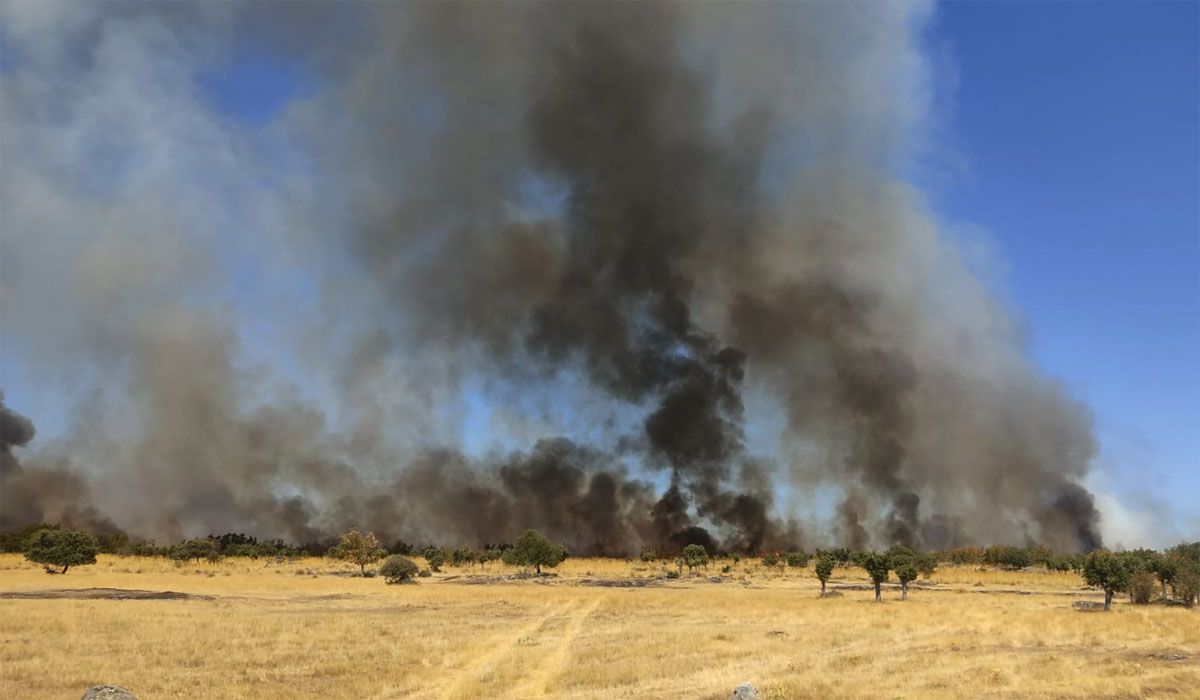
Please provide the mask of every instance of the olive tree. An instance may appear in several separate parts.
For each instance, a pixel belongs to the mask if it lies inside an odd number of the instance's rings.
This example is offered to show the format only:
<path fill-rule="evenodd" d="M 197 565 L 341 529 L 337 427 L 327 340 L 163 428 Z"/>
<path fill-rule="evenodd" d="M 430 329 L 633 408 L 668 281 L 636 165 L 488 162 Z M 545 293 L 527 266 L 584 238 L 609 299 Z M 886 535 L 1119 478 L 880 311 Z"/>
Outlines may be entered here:
<path fill-rule="evenodd" d="M 1083 575 L 1086 582 L 1089 586 L 1101 588 L 1105 594 L 1104 610 L 1111 610 L 1111 604 L 1114 593 L 1126 590 L 1129 585 L 1133 570 L 1130 560 L 1125 555 L 1101 550 L 1097 550 L 1086 555 L 1083 561 Z"/>
<path fill-rule="evenodd" d="M 533 530 L 526 530 L 517 541 L 511 549 L 506 550 L 503 557 L 505 564 L 523 566 L 534 566 L 537 574 L 541 574 L 543 565 L 550 568 L 555 567 L 567 557 L 567 550 L 563 545 L 554 542 Z"/>
<path fill-rule="evenodd" d="M 56 529 L 41 529 L 29 536 L 25 543 L 24 555 L 27 560 L 37 563 L 62 567 L 61 573 L 65 575 L 71 566 L 89 565 L 96 563 L 97 545 L 95 539 L 89 534 L 77 531 Z"/>
<path fill-rule="evenodd" d="M 339 544 L 330 550 L 330 554 L 335 558 L 352 562 L 360 566 L 360 573 L 366 577 L 365 566 L 382 558 L 387 552 L 380 547 L 378 539 L 372 532 L 360 532 L 357 528 L 353 528 L 342 536 Z"/>

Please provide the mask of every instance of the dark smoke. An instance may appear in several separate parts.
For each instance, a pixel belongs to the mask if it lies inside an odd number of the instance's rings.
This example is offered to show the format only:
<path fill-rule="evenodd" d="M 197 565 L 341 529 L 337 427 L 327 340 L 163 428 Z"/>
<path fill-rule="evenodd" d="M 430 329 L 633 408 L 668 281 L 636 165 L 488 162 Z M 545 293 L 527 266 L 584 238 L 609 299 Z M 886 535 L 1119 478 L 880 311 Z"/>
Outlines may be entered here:
<path fill-rule="evenodd" d="M 633 554 L 643 544 L 763 551 L 835 541 L 855 549 L 897 543 L 916 548 L 1034 538 L 1060 550 L 1099 546 L 1099 512 L 1081 482 L 1095 451 L 1088 412 L 1030 366 L 1013 323 L 940 235 L 918 196 L 896 176 L 920 114 L 920 10 L 896 4 L 528 3 L 314 5 L 180 10 L 138 5 L 94 9 L 64 25 L 60 59 L 19 66 L 3 82 L 5 135 L 55 112 L 73 133 L 105 135 L 163 171 L 77 183 L 44 163 L 89 163 L 98 145 L 76 151 L 50 129 L 3 141 L 24 176 L 0 178 L 5 224 L 3 318 L 42 377 L 80 366 L 96 370 L 97 403 L 81 405 L 71 435 L 34 449 L 23 468 L 10 452 L 33 438 L 30 422 L 5 408 L 0 523 L 7 527 L 38 519 L 93 523 L 166 539 L 225 530 L 311 542 L 355 525 L 418 542 L 496 543 L 533 526 L 582 553 Z M 296 53 L 321 79 L 322 93 L 295 102 L 273 127 L 316 173 L 262 185 L 278 154 L 260 158 L 188 88 L 211 56 L 225 54 L 230 26 L 255 27 L 258 41 Z M 227 296 L 230 254 L 284 276 L 276 307 L 265 290 L 239 319 Z M 488 395 L 497 445 L 470 455 L 458 423 L 467 389 Z M 103 116 L 129 109 L 126 93 L 91 95 L 96 86 L 125 85 L 131 77 L 157 88 L 149 129 Z M 238 248 L 216 234 L 254 223 L 272 232 Z M 241 327 L 271 337 L 265 361 L 240 348 Z M 299 266 L 321 297 L 310 309 L 290 279 Z M 764 406 L 778 413 L 779 436 L 754 438 Z M 48 226 L 63 232 L 51 247 L 41 233 Z M 34 206 L 49 192 L 65 192 L 48 207 Z M 816 513 L 796 505 L 822 493 Z"/>

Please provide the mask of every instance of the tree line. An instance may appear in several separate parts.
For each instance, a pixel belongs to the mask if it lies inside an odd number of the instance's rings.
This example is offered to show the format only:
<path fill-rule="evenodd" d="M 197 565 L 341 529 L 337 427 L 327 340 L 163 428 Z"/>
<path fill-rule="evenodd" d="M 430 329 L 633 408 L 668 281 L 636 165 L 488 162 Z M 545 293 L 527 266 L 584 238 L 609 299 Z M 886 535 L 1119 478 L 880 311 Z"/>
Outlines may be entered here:
<path fill-rule="evenodd" d="M 373 533 L 352 529 L 335 541 L 312 546 L 294 546 L 279 540 L 262 540 L 240 533 L 195 538 L 162 547 L 151 541 L 132 541 L 121 533 L 87 533 L 43 524 L 0 534 L 0 551 L 24 553 L 28 560 L 46 565 L 47 571 L 66 574 L 70 567 L 94 564 L 98 553 L 163 557 L 177 561 L 216 562 L 225 557 L 276 558 L 327 556 L 357 564 L 362 575 L 367 576 L 367 566 L 384 559 L 378 573 L 390 582 L 404 582 L 439 571 L 443 565 L 478 567 L 483 570 L 493 561 L 532 569 L 539 575 L 567 559 L 568 548 L 530 529 L 514 542 L 470 548 L 417 547 L 400 539 L 385 549 Z M 801 550 L 764 553 L 759 560 L 765 568 L 804 568 L 815 559 L 814 571 L 821 584 L 821 595 L 826 595 L 826 585 L 837 566 L 863 568 L 873 583 L 876 601 L 881 600 L 881 587 L 893 574 L 900 585 L 902 600 L 907 598 L 910 582 L 932 575 L 939 564 L 990 566 L 1015 571 L 1034 567 L 1079 573 L 1088 585 L 1103 590 L 1107 611 L 1117 593 L 1127 594 L 1131 603 L 1146 604 L 1159 600 L 1193 607 L 1200 598 L 1200 542 L 1191 542 L 1160 551 L 1143 549 L 1120 552 L 1097 550 L 1079 555 L 1059 554 L 1041 546 L 1021 547 L 1002 545 L 921 553 L 896 544 L 885 551 L 852 551 L 846 548 L 818 549 L 812 556 Z M 709 551 L 701 544 L 689 544 L 676 553 L 645 546 L 639 556 L 643 562 L 675 563 L 677 569 L 666 574 L 676 579 L 686 567 L 690 574 L 726 553 Z M 726 574 L 743 559 L 735 552 L 722 570 Z M 421 570 L 409 557 L 419 555 L 429 567 Z"/>

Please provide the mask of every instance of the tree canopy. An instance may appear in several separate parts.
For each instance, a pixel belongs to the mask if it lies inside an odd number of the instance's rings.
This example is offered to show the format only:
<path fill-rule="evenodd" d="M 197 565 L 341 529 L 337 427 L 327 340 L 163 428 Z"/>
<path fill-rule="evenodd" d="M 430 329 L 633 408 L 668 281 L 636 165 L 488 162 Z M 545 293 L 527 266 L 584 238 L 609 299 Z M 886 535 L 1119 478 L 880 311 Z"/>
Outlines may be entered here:
<path fill-rule="evenodd" d="M 336 558 L 353 562 L 360 566 L 360 572 L 365 576 L 365 566 L 382 558 L 387 553 L 380 546 L 379 541 L 372 532 L 360 532 L 357 528 L 353 528 L 343 535 L 338 545 L 336 545 L 329 553 Z"/>
<path fill-rule="evenodd" d="M 79 531 L 56 529 L 41 529 L 29 536 L 25 544 L 25 556 L 27 560 L 37 563 L 62 567 L 61 573 L 65 574 L 71 566 L 89 565 L 96 563 L 97 545 L 96 540 L 90 535 Z"/>
<path fill-rule="evenodd" d="M 504 553 L 503 560 L 506 564 L 521 566 L 534 566 L 537 573 L 542 573 L 542 567 L 554 568 L 566 558 L 568 550 L 562 545 L 550 540 L 534 530 L 526 530 L 512 547 Z"/>

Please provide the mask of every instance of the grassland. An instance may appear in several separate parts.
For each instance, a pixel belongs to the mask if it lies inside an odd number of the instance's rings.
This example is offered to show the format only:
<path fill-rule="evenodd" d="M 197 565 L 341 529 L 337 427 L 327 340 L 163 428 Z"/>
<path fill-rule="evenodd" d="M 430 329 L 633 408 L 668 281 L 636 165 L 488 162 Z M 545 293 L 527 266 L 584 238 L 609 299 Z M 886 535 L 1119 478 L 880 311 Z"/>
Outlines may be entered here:
<path fill-rule="evenodd" d="M 876 604 L 860 569 L 838 569 L 831 586 L 844 588 L 842 597 L 819 599 L 812 569 L 780 572 L 743 562 L 719 583 L 703 578 L 659 581 L 651 588 L 609 588 L 595 582 L 658 576 L 658 567 L 611 560 L 568 560 L 555 579 L 465 584 L 469 571 L 450 568 L 415 585 L 387 585 L 381 580 L 347 576 L 355 567 L 318 559 L 283 562 L 238 560 L 178 567 L 164 560 L 102 556 L 98 564 L 53 577 L 15 555 L 0 555 L 0 592 L 99 587 L 186 592 L 196 597 L 184 600 L 0 599 L 0 698 L 76 698 L 92 683 L 118 683 L 134 689 L 142 698 L 455 698 L 548 697 L 725 698 L 737 683 L 751 681 L 769 698 L 1200 698 L 1200 612 L 1178 608 L 1118 604 L 1112 613 L 1077 613 L 1070 601 L 1100 599 L 1073 574 L 943 568 L 902 603 L 896 590 L 885 591 L 885 603 Z M 497 564 L 486 571 L 489 577 L 513 573 Z"/>

